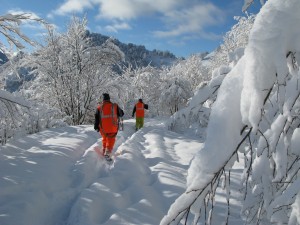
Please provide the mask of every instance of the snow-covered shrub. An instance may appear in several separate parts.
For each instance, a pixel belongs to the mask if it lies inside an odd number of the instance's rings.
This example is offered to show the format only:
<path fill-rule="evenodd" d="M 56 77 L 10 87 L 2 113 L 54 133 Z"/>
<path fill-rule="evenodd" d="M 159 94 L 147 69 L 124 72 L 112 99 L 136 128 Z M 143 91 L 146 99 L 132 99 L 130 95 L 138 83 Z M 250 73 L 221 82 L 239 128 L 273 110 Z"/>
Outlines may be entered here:
<path fill-rule="evenodd" d="M 215 100 L 220 86 L 223 80 L 226 75 L 232 68 L 223 66 L 213 71 L 212 76 L 213 78 L 208 82 L 203 82 L 192 98 L 189 101 L 187 107 L 180 110 L 170 117 L 167 123 L 168 128 L 172 130 L 178 132 L 182 132 L 187 130 L 185 129 L 192 129 L 195 135 L 202 137 L 205 137 L 205 133 L 203 133 L 203 128 L 206 128 L 209 118 L 210 112 L 210 108 L 212 104 Z"/>
<path fill-rule="evenodd" d="M 208 68 L 206 64 L 203 60 L 204 55 L 206 54 L 194 54 L 190 56 L 187 59 L 178 61 L 178 62 L 163 72 L 167 74 L 166 77 L 179 77 L 188 81 L 189 81 L 193 92 L 194 91 L 195 91 L 198 85 L 202 83 L 202 82 L 209 81 L 211 77 Z"/>
<path fill-rule="evenodd" d="M 161 91 L 159 99 L 159 106 L 162 111 L 167 114 L 171 115 L 186 106 L 188 99 L 192 96 L 192 92 L 191 85 L 189 81 L 183 78 L 177 77 L 169 77 L 165 76 L 161 85 L 160 89 Z"/>
<path fill-rule="evenodd" d="M 300 9 L 300 2 L 296 0 L 285 1 L 277 0 L 267 1 L 257 16 L 249 37 L 249 43 L 245 49 L 244 55 L 223 81 L 216 100 L 213 105 L 207 130 L 207 138 L 204 146 L 194 158 L 188 171 L 187 184 L 187 189 L 171 206 L 167 216 L 161 221 L 161 225 L 170 224 L 179 224 L 181 220 L 196 224 L 203 212 L 209 211 L 208 223 L 213 215 L 213 210 L 215 191 L 223 175 L 226 181 L 228 212 L 224 221 L 227 225 L 230 214 L 230 175 L 230 169 L 238 158 L 238 150 L 245 155 L 245 166 L 243 178 L 244 187 L 243 191 L 244 197 L 242 214 L 247 224 L 266 224 L 266 223 L 298 225 L 300 220 L 299 208 L 300 176 L 300 160 L 298 139 L 300 122 L 299 108 L 300 104 L 300 90 L 299 86 L 300 72 L 300 39 L 298 25 L 300 21 L 299 13 Z"/>
<path fill-rule="evenodd" d="M 203 72 L 199 74 L 203 74 L 201 79 L 212 77 L 210 81 L 201 83 L 199 88 L 197 87 L 194 95 L 189 102 L 187 107 L 181 110 L 170 118 L 167 124 L 168 124 L 169 129 L 180 132 L 188 128 L 193 128 L 196 135 L 203 137 L 205 133 L 200 132 L 204 126 L 206 127 L 210 112 L 210 107 L 215 100 L 218 93 L 218 90 L 226 74 L 230 72 L 231 68 L 235 66 L 244 54 L 244 48 L 248 42 L 248 36 L 256 16 L 253 15 L 246 18 L 242 17 L 237 18 L 238 22 L 229 32 L 227 32 L 224 38 L 224 42 L 219 49 L 214 55 L 208 64 L 201 63 L 199 70 Z M 195 70 L 186 70 L 186 73 L 184 77 L 194 77 Z M 207 75 L 203 75 L 210 70 L 208 68 L 212 69 L 211 76 Z M 178 69 L 180 63 L 170 70 Z M 193 78 L 190 82 L 194 82 Z M 192 57 L 192 62 L 195 61 Z M 189 71 L 191 74 L 187 74 Z"/>
<path fill-rule="evenodd" d="M 243 54 L 243 50 L 248 43 L 249 34 L 252 28 L 256 16 L 254 15 L 243 17 L 234 17 L 237 22 L 231 29 L 231 30 L 227 32 L 223 38 L 223 42 L 220 46 L 215 52 L 213 56 L 212 56 L 208 65 L 211 71 L 220 66 L 224 65 L 228 65 L 232 62 L 238 62 L 235 58 L 239 59 Z"/>

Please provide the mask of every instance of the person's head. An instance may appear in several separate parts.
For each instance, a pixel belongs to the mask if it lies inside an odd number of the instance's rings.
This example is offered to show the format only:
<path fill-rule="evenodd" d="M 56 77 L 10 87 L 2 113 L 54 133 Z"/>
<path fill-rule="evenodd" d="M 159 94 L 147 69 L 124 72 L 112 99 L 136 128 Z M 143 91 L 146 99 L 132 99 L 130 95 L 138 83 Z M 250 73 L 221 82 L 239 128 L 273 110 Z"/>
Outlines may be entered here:
<path fill-rule="evenodd" d="M 142 102 L 143 102 L 143 100 L 141 98 L 137 101 Z"/>
<path fill-rule="evenodd" d="M 110 99 L 110 97 L 108 93 L 103 93 L 102 97 L 103 101 L 109 101 Z"/>

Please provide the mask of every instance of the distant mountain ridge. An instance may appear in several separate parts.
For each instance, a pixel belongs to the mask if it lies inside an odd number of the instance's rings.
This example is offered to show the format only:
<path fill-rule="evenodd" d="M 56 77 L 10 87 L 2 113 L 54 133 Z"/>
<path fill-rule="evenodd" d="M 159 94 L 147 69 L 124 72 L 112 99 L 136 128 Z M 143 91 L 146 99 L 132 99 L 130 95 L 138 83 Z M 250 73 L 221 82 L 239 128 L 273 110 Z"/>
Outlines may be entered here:
<path fill-rule="evenodd" d="M 136 45 L 131 43 L 125 44 L 114 38 L 114 42 L 123 52 L 125 56 L 125 66 L 130 64 L 133 68 L 140 67 L 144 67 L 150 65 L 154 67 L 170 66 L 180 59 L 173 54 L 168 51 L 148 50 L 142 45 Z M 11 59 L 8 58 L 5 54 L 0 52 L 0 80 L 2 80 L 4 89 L 10 92 L 18 91 L 24 82 L 33 79 L 37 75 L 32 73 L 32 68 L 22 66 L 18 66 L 21 60 L 25 57 L 26 53 L 20 52 L 15 56 Z M 96 33 L 91 33 L 87 30 L 87 37 L 91 38 L 91 46 L 100 46 L 110 37 Z M 9 64 L 6 64 L 9 60 L 12 61 L 16 68 L 13 71 L 9 66 Z"/>
<path fill-rule="evenodd" d="M 120 50 L 124 52 L 125 56 L 125 63 L 130 64 L 134 67 L 143 67 L 149 65 L 156 67 L 169 66 L 171 65 L 178 60 L 179 60 L 175 55 L 168 51 L 153 50 L 151 51 L 146 49 L 145 46 L 141 45 L 136 45 L 132 43 L 130 43 L 126 44 L 121 42 L 117 39 L 115 39 L 114 42 L 120 49 Z M 93 46 L 99 46 L 103 44 L 109 37 L 98 33 L 91 33 L 87 30 L 87 36 L 92 39 L 91 40 Z"/>

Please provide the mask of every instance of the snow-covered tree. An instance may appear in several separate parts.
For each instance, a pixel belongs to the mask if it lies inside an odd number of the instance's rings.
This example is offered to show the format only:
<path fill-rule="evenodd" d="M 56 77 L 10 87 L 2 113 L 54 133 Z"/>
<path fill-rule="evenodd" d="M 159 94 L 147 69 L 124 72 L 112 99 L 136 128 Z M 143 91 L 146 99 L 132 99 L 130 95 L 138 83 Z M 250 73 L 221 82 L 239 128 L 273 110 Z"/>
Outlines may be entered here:
<path fill-rule="evenodd" d="M 254 23 L 255 16 L 253 15 L 246 17 L 241 17 L 237 18 L 238 23 L 233 26 L 229 32 L 227 32 L 224 38 L 224 42 L 209 62 L 199 59 L 199 56 L 192 56 L 186 60 L 179 63 L 171 68 L 172 73 L 180 74 L 190 81 L 194 86 L 194 96 L 190 102 L 189 100 L 187 107 L 180 110 L 172 116 L 168 122 L 169 129 L 179 132 L 182 132 L 186 129 L 190 129 L 190 128 L 196 132 L 195 134 L 201 137 L 205 137 L 205 129 L 210 113 L 210 107 L 215 100 L 220 86 L 224 78 L 237 63 L 244 53 L 244 47 L 247 46 L 249 33 Z M 199 81 L 203 81 L 199 85 Z"/>
<path fill-rule="evenodd" d="M 211 107 L 215 101 L 220 87 L 224 78 L 231 70 L 236 64 L 243 55 L 244 51 L 239 48 L 235 49 L 237 50 L 232 50 L 228 61 L 229 65 L 227 66 L 221 66 L 213 70 L 211 76 L 208 75 L 203 77 L 212 77 L 210 81 L 204 81 L 198 85 L 193 97 L 188 101 L 187 106 L 181 109 L 173 115 L 169 119 L 167 124 L 170 130 L 178 132 L 183 132 L 187 129 L 191 129 L 196 135 L 202 138 L 205 138 L 205 128 L 206 128 L 211 110 Z M 206 66 L 200 71 L 207 71 Z M 184 77 L 194 77 L 192 76 L 186 76 Z M 203 64 L 199 67 L 202 68 Z"/>
<path fill-rule="evenodd" d="M 124 55 L 117 46 L 113 44 L 113 39 L 109 39 L 101 46 L 92 47 L 86 34 L 86 28 L 87 22 L 86 18 L 81 19 L 73 17 L 66 33 L 62 34 L 56 34 L 53 29 L 49 27 L 46 39 L 46 45 L 34 54 L 32 58 L 42 78 L 38 81 L 42 83 L 40 90 L 43 95 L 43 99 L 51 105 L 60 109 L 65 115 L 71 119 L 71 124 L 82 124 L 87 121 L 87 117 L 94 109 L 96 101 L 104 90 L 109 88 L 112 81 L 116 76 L 113 72 L 112 65 L 124 59 Z"/>
<path fill-rule="evenodd" d="M 231 68 L 229 67 L 222 66 L 213 71 L 212 78 L 209 82 L 203 82 L 199 85 L 199 89 L 195 92 L 194 96 L 188 101 L 187 107 L 183 108 L 170 117 L 167 124 L 169 129 L 178 132 L 183 132 L 187 130 L 185 129 L 190 129 L 194 130 L 196 135 L 202 138 L 206 137 L 205 136 L 205 129 L 207 126 L 211 109 L 211 106 L 214 102 L 217 96 L 220 87 L 225 76 L 230 72 Z"/>
<path fill-rule="evenodd" d="M 22 117 L 27 110 L 31 105 L 19 96 L 15 96 L 8 92 L 0 89 L 0 141 L 3 145 L 8 139 L 14 135 L 14 130 L 19 129 L 20 123 L 24 123 L 24 119 L 22 122 Z M 41 23 L 45 23 L 42 19 L 34 17 L 32 14 L 26 13 L 20 14 L 7 14 L 0 17 L 0 33 L 9 44 L 11 49 L 15 48 L 20 49 L 24 49 L 23 41 L 31 45 L 35 44 L 34 42 L 20 31 L 20 26 L 23 22 L 28 21 L 35 21 Z M 7 52 L 6 50 L 7 48 L 4 43 L 0 41 L 0 52 Z"/>
<path fill-rule="evenodd" d="M 185 107 L 188 100 L 193 94 L 190 82 L 187 80 L 183 78 L 176 76 L 171 76 L 167 74 L 163 76 L 161 87 L 161 93 L 159 99 L 159 104 L 162 110 L 166 113 L 170 115 L 174 114 L 176 112 L 182 108 Z"/>
<path fill-rule="evenodd" d="M 237 23 L 232 27 L 230 31 L 227 32 L 223 38 L 223 42 L 217 50 L 212 58 L 210 63 L 209 65 L 211 69 L 211 71 L 218 67 L 223 65 L 227 65 L 231 62 L 234 62 L 234 56 L 238 56 L 238 60 L 242 54 L 243 56 L 243 51 L 245 47 L 248 43 L 248 40 L 249 34 L 255 20 L 255 15 L 249 15 L 251 16 L 239 17 L 234 17 L 237 21 Z M 237 49 L 241 49 L 238 51 L 241 53 L 239 57 L 237 54 Z"/>
<path fill-rule="evenodd" d="M 128 100 L 125 109 L 131 113 L 135 104 L 140 97 L 149 105 L 148 115 L 160 115 L 161 111 L 158 104 L 158 100 L 161 94 L 159 90 L 160 90 L 161 86 L 161 69 L 153 67 L 149 65 L 145 67 L 136 68 L 131 66 L 125 69 L 122 75 L 126 77 L 130 84 L 130 88 L 127 88 L 127 92 Z"/>
<path fill-rule="evenodd" d="M 204 146 L 192 161 L 188 172 L 186 192 L 181 195 L 171 206 L 167 216 L 161 221 L 161 225 L 182 223 L 197 224 L 200 218 L 206 216 L 206 223 L 210 223 L 213 217 L 215 191 L 222 179 L 226 180 L 223 184 L 227 194 L 228 211 L 223 223 L 228 224 L 228 218 L 230 214 L 230 170 L 240 154 L 244 154 L 245 162 L 245 168 L 243 177 L 244 187 L 244 200 L 242 214 L 248 224 L 264 224 L 266 220 L 273 223 L 295 225 L 300 224 L 300 216 L 299 212 L 300 204 L 300 162 L 299 128 L 300 122 L 299 110 L 300 104 L 299 72 L 300 54 L 299 19 L 300 4 L 298 0 L 283 1 L 279 0 L 269 0 L 263 7 L 255 20 L 244 55 L 237 64 L 225 78 L 220 88 L 217 99 L 213 106 L 207 130 L 207 138 Z"/>
<path fill-rule="evenodd" d="M 0 90 L 0 142 L 1 144 L 5 144 L 7 140 L 13 136 L 15 132 L 21 125 L 25 123 L 24 120 L 23 115 L 27 113 L 30 106 L 30 103 L 24 100 L 19 96 L 16 96 L 6 91 L 2 90 Z"/>
<path fill-rule="evenodd" d="M 201 83 L 205 81 L 209 81 L 211 77 L 207 66 L 202 60 L 204 55 L 200 54 L 194 54 L 190 56 L 187 59 L 179 61 L 178 63 L 173 66 L 170 67 L 170 71 L 168 73 L 174 76 L 180 77 L 185 79 L 189 81 L 191 85 L 193 91 L 195 91 L 198 85 Z"/>
<path fill-rule="evenodd" d="M 22 41 L 27 43 L 31 45 L 35 45 L 35 42 L 33 41 L 25 35 L 20 31 L 20 26 L 23 22 L 28 21 L 34 21 L 42 23 L 45 23 L 42 19 L 34 17 L 32 14 L 28 13 L 24 13 L 20 14 L 8 14 L 0 16 L 0 33 L 9 44 L 12 50 L 15 46 L 17 49 L 21 49 L 25 48 L 23 44 L 22 45 Z M 18 104 L 19 102 L 20 101 L 15 102 L 10 100 L 13 98 L 7 93 L 3 94 L 4 95 L 0 95 L 0 99 L 8 101 L 14 104 Z M 4 43 L 0 40 L 0 51 L 5 53 L 7 48 Z M 10 98 L 11 99 L 6 99 L 6 98 Z"/>

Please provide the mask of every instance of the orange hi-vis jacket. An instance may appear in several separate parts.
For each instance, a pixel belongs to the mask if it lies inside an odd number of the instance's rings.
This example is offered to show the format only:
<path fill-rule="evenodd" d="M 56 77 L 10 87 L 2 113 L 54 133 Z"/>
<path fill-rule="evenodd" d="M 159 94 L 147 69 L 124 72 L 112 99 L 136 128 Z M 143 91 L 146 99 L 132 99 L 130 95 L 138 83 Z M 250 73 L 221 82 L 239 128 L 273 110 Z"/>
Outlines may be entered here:
<path fill-rule="evenodd" d="M 145 113 L 144 108 L 144 103 L 140 102 L 139 102 L 135 105 L 136 107 L 136 117 L 144 117 Z"/>
<path fill-rule="evenodd" d="M 118 108 L 117 104 L 116 104 L 109 102 L 104 102 L 96 108 L 100 111 L 100 121 L 99 125 L 100 131 L 101 131 L 107 134 L 110 133 L 117 133 L 118 131 L 118 117 L 117 112 Z"/>

